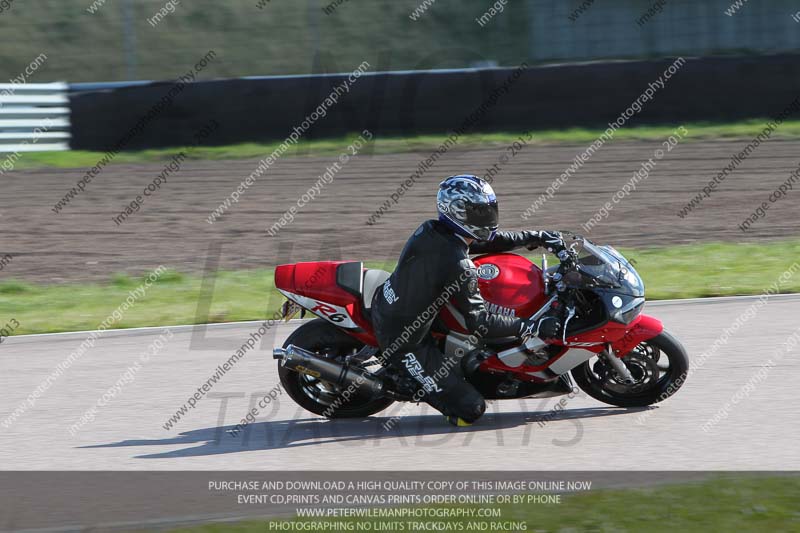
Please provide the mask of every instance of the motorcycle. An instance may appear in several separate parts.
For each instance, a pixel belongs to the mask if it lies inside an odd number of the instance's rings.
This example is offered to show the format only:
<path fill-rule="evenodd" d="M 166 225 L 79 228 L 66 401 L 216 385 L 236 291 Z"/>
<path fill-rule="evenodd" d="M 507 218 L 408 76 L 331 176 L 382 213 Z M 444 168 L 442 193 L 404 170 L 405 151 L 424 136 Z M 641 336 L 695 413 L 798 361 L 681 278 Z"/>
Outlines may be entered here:
<path fill-rule="evenodd" d="M 481 338 L 466 330 L 461 315 L 453 305 L 442 306 L 431 331 L 449 360 L 459 359 L 466 378 L 487 399 L 543 398 L 569 394 L 577 387 L 601 402 L 620 407 L 640 407 L 659 402 L 674 394 L 684 383 L 689 366 L 688 355 L 678 340 L 666 331 L 660 321 L 642 313 L 645 302 L 645 285 L 631 263 L 612 246 L 599 246 L 578 235 L 564 234 L 571 242 L 568 255 L 550 268 L 543 254 L 541 267 L 521 255 L 510 253 L 486 254 L 475 258 L 479 289 L 490 311 L 521 317 L 559 316 L 562 326 L 561 338 L 542 341 L 537 338 Z M 322 261 L 279 265 L 275 272 L 275 286 L 287 299 L 280 313 L 287 320 L 300 311 L 302 317 L 307 311 L 319 318 L 302 323 L 273 354 L 279 365 L 280 382 L 290 397 L 308 411 L 331 418 L 365 417 L 380 412 L 395 401 L 418 401 L 382 361 L 370 318 L 371 301 L 390 274 L 381 270 L 364 268 L 362 262 Z"/>

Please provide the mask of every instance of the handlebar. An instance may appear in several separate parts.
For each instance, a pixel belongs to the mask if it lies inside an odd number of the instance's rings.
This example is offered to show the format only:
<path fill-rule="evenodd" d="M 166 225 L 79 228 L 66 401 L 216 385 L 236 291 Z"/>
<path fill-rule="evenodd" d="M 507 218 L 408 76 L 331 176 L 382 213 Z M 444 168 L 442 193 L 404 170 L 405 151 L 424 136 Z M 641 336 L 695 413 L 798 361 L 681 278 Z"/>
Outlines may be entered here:
<path fill-rule="evenodd" d="M 573 249 L 569 248 L 560 252 L 557 256 L 559 259 L 560 263 L 554 275 L 549 275 L 547 271 L 548 269 L 546 254 L 542 254 L 542 276 L 546 294 L 551 294 L 551 287 L 555 282 L 555 287 L 560 293 L 564 288 L 562 280 L 569 272 L 575 271 L 577 264 L 578 254 Z"/>

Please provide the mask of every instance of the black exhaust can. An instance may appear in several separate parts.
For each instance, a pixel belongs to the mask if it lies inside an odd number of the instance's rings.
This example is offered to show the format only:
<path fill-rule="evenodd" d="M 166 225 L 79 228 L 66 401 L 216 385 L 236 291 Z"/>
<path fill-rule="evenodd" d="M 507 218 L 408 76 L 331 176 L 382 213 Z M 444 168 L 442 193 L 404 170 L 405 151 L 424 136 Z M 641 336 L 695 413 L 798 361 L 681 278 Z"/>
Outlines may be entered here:
<path fill-rule="evenodd" d="M 383 393 L 383 382 L 368 372 L 357 367 L 348 366 L 319 356 L 305 349 L 290 344 L 285 348 L 274 348 L 273 357 L 281 361 L 284 367 L 331 383 L 342 388 L 356 387 L 356 389 L 375 395 Z"/>

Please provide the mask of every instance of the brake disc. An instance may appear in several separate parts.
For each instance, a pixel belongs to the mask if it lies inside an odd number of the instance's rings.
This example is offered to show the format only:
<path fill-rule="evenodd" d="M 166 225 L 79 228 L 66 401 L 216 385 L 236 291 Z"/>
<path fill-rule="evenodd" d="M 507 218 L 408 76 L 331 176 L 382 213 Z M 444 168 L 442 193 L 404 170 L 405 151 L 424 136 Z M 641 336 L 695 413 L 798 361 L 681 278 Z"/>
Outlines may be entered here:
<path fill-rule="evenodd" d="M 624 384 L 606 361 L 599 359 L 593 368 L 594 373 L 599 376 L 604 388 L 618 394 L 635 394 L 655 384 L 660 376 L 660 369 L 657 361 L 660 357 L 660 353 L 657 349 L 653 350 L 646 346 L 639 346 L 622 359 L 634 379 L 634 384 Z"/>

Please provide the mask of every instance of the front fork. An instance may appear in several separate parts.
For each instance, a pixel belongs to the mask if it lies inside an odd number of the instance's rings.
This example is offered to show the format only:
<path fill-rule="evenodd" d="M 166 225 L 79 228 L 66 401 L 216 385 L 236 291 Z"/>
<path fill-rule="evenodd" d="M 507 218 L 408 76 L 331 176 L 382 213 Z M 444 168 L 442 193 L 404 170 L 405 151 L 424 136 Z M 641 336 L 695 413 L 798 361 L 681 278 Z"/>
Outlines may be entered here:
<path fill-rule="evenodd" d="M 610 345 L 606 345 L 606 348 L 599 355 L 605 359 L 615 371 L 618 377 L 622 380 L 625 385 L 632 385 L 635 381 L 632 375 L 623 361 L 612 353 Z"/>
<path fill-rule="evenodd" d="M 611 344 L 606 344 L 605 349 L 597 355 L 605 358 L 618 376 L 624 383 L 629 385 L 635 382 L 632 375 L 621 358 L 627 355 L 642 342 L 644 342 L 657 336 L 663 331 L 663 324 L 656 318 L 646 315 L 641 315 L 637 320 L 635 324 L 620 341 L 616 342 L 613 347 Z"/>

